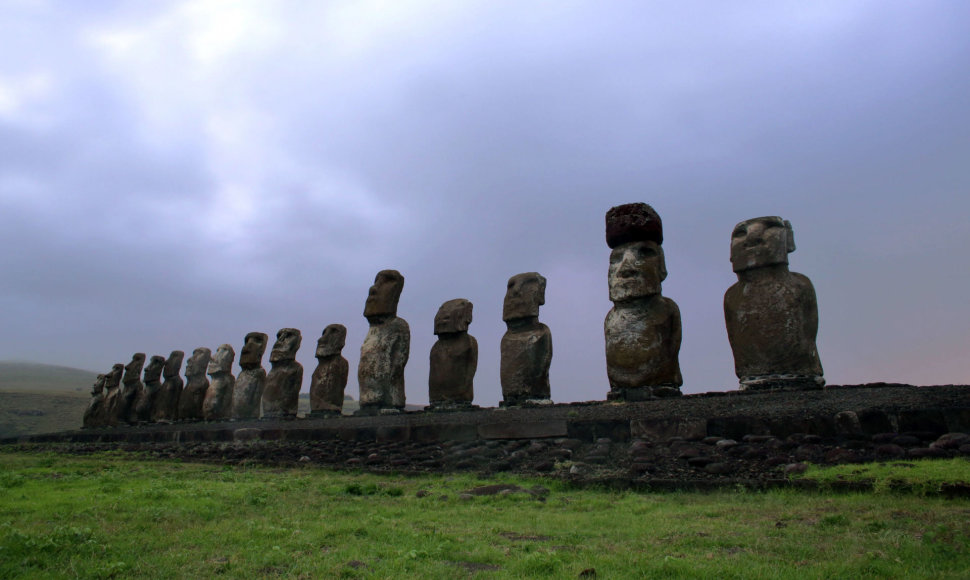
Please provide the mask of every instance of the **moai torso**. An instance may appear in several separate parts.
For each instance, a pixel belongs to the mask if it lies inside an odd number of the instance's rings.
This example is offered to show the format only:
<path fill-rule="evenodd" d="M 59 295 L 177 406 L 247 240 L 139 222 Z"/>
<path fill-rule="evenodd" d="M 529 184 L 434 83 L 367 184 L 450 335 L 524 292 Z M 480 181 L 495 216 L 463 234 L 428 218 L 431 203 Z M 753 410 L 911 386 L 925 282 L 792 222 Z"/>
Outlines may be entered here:
<path fill-rule="evenodd" d="M 152 408 L 152 420 L 156 422 L 170 422 L 178 419 L 178 404 L 184 383 L 180 375 L 181 368 L 185 352 L 176 350 L 171 352 L 163 368 L 163 375 L 164 379 Z"/>
<path fill-rule="evenodd" d="M 464 299 L 456 299 L 444 303 L 440 308 L 435 318 L 434 330 L 438 338 L 430 351 L 429 399 L 432 410 L 470 408 L 474 398 L 473 379 L 477 368 L 478 354 L 478 345 L 476 339 L 467 332 L 472 319 L 472 303 Z"/>
<path fill-rule="evenodd" d="M 183 421 L 198 421 L 203 418 L 202 407 L 209 384 L 206 374 L 207 366 L 211 358 L 211 352 L 209 348 L 201 347 L 194 350 L 192 355 L 186 363 L 185 374 L 185 385 L 180 395 L 178 405 L 178 420 Z"/>
<path fill-rule="evenodd" d="M 165 364 L 165 358 L 155 355 L 153 355 L 145 367 L 143 375 L 143 386 L 135 402 L 135 415 L 139 423 L 148 422 L 153 421 L 153 409 L 160 393 L 161 387 L 160 377 Z"/>
<path fill-rule="evenodd" d="M 120 401 L 120 386 L 125 366 L 117 362 L 105 376 L 104 390 L 105 388 L 105 421 L 108 426 L 117 426 L 119 423 Z"/>
<path fill-rule="evenodd" d="M 246 335 L 239 362 L 242 369 L 237 377 L 233 391 L 231 418 L 235 420 L 256 419 L 260 417 L 260 406 L 267 374 L 261 363 L 268 341 L 268 336 L 264 333 L 252 332 Z"/>
<path fill-rule="evenodd" d="M 370 326 L 362 346 L 358 368 L 361 414 L 371 414 L 385 410 L 402 410 L 405 405 L 405 385 L 404 370 L 409 357 L 410 331 L 407 321 L 396 316 L 398 301 L 403 288 L 404 278 L 395 270 L 382 270 L 376 277 L 374 285 L 370 289 L 364 312 Z"/>
<path fill-rule="evenodd" d="M 235 378 L 230 371 L 235 358 L 235 353 L 230 344 L 224 344 L 219 347 L 208 364 L 207 372 L 211 379 L 203 403 L 203 418 L 207 421 L 219 421 L 229 419 L 233 398 Z"/>
<path fill-rule="evenodd" d="M 285 328 L 278 331 L 277 338 L 270 356 L 270 360 L 272 367 L 267 377 L 262 399 L 262 418 L 267 419 L 276 419 L 280 418 L 291 419 L 296 418 L 298 410 L 299 398 L 299 392 L 302 385 L 303 373 L 303 366 L 294 359 L 300 346 L 302 337 L 299 330 L 291 328 Z"/>
<path fill-rule="evenodd" d="M 311 377 L 310 396 L 311 416 L 339 416 L 342 412 L 345 388 L 348 380 L 349 372 L 349 363 L 341 354 L 346 338 L 346 328 L 339 324 L 331 324 L 325 328 L 317 344 L 316 356 L 318 364 Z"/>
<path fill-rule="evenodd" d="M 138 424 L 138 419 L 136 405 L 137 399 L 141 396 L 144 389 L 144 385 L 141 380 L 142 371 L 146 357 L 144 353 L 135 353 L 131 361 L 125 368 L 119 401 L 119 421 L 131 424 Z"/>
<path fill-rule="evenodd" d="M 519 274 L 509 279 L 503 310 L 503 319 L 507 325 L 507 330 L 501 341 L 500 378 L 504 405 L 537 404 L 551 404 L 549 373 L 552 356 L 552 342 L 549 328 L 538 321 L 539 306 L 544 304 L 545 278 L 536 272 Z"/>
<path fill-rule="evenodd" d="M 732 235 L 731 260 L 739 281 L 727 290 L 724 299 L 725 320 L 741 389 L 815 389 L 824 386 L 823 373 L 816 347 L 818 318 L 816 294 L 810 280 L 803 275 L 789 271 L 787 254 L 795 249 L 790 224 L 775 215 L 743 221 L 737 225 Z"/>
<path fill-rule="evenodd" d="M 98 374 L 95 382 L 92 387 L 92 398 L 83 416 L 83 428 L 98 428 L 106 425 L 106 413 L 105 404 L 104 385 L 107 377 L 103 374 Z"/>

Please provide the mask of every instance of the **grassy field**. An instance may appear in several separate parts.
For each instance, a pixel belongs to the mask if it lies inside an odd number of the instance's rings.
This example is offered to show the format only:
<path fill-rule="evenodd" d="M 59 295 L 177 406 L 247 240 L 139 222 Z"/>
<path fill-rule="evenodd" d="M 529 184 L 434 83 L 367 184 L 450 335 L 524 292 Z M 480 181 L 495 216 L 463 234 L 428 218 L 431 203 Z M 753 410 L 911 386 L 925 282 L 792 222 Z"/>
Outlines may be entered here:
<path fill-rule="evenodd" d="M 59 431 L 79 428 L 82 422 L 83 414 L 90 400 L 90 389 L 96 377 L 96 373 L 73 368 L 25 362 L 0 361 L 0 437 L 7 437 Z"/>
<path fill-rule="evenodd" d="M 861 578 L 967 578 L 970 573 L 970 501 L 899 493 L 835 494 L 792 491 L 646 494 L 572 489 L 547 481 L 526 481 L 505 477 L 484 481 L 469 475 L 412 478 L 331 472 L 315 468 L 275 469 L 145 461 L 122 453 L 81 457 L 46 454 L 19 454 L 0 451 L 0 578 L 182 578 L 186 577 L 401 578 L 523 578 Z M 539 484 L 550 489 L 482 496 L 465 494 L 475 487 L 502 483 L 532 489 Z M 920 481 L 923 463 L 888 477 Z"/>

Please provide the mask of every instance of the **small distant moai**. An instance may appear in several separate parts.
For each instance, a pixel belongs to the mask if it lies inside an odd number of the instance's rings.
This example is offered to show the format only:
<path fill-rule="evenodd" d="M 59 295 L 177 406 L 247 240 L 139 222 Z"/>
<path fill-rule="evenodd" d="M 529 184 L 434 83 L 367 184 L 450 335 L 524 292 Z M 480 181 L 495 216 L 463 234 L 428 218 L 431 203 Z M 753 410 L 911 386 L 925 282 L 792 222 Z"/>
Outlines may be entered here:
<path fill-rule="evenodd" d="M 404 283 L 404 278 L 397 270 L 382 270 L 377 274 L 374 284 L 370 288 L 363 312 L 369 323 L 369 330 L 362 345 L 358 369 L 358 380 L 360 391 L 360 409 L 357 413 L 363 415 L 398 412 L 405 407 L 405 385 L 404 370 L 409 357 L 410 332 L 408 323 L 397 315 L 397 307 Z"/>
<path fill-rule="evenodd" d="M 152 421 L 157 422 L 168 423 L 178 419 L 179 400 L 183 389 L 184 383 L 180 375 L 181 368 L 184 357 L 184 352 L 179 350 L 173 350 L 164 364 L 163 373 L 164 380 L 152 408 Z"/>
<path fill-rule="evenodd" d="M 517 274 L 509 279 L 503 307 L 503 319 L 507 325 L 507 330 L 501 341 L 500 379 L 503 397 L 502 406 L 551 404 L 549 373 L 552 356 L 552 345 L 551 332 L 546 325 L 538 321 L 539 307 L 545 303 L 546 278 L 535 272 Z"/>
<path fill-rule="evenodd" d="M 639 401 L 655 397 L 678 396 L 683 380 L 679 365 L 679 352 L 682 336 L 681 318 L 677 303 L 661 294 L 661 285 L 667 276 L 663 247 L 663 232 L 661 219 L 652 207 L 644 203 L 633 203 L 613 207 L 606 213 L 606 241 L 611 250 L 608 278 L 610 300 L 615 304 L 605 317 L 604 328 L 608 377 L 610 385 L 609 400 Z"/>
<path fill-rule="evenodd" d="M 105 393 L 105 408 L 106 424 L 109 426 L 116 426 L 119 424 L 120 398 L 120 387 L 121 381 L 125 367 L 122 363 L 115 363 L 112 368 L 105 376 L 105 381 L 104 385 Z"/>
<path fill-rule="evenodd" d="M 434 320 L 434 333 L 438 338 L 430 353 L 429 392 L 430 410 L 458 410 L 475 408 L 472 404 L 474 398 L 473 379 L 477 369 L 478 353 L 478 345 L 476 339 L 467 332 L 472 319 L 473 304 L 465 299 L 455 299 L 446 302 L 440 307 Z"/>
<path fill-rule="evenodd" d="M 303 374 L 303 366 L 295 360 L 296 354 L 301 345 L 302 337 L 300 331 L 294 328 L 284 328 L 279 331 L 269 359 L 272 366 L 266 380 L 265 387 L 262 398 L 262 419 L 294 419 L 297 415 L 299 403 L 299 392 L 302 386 Z"/>
<path fill-rule="evenodd" d="M 211 358 L 211 349 L 203 347 L 195 349 L 186 363 L 185 374 L 185 385 L 180 395 L 178 405 L 178 420 L 183 421 L 200 421 L 203 417 L 202 409 L 205 396 L 210 383 L 206 377 L 207 366 Z"/>
<path fill-rule="evenodd" d="M 161 391 L 161 383 L 160 378 L 166 361 L 164 357 L 153 355 L 149 361 L 145 366 L 143 374 L 143 386 L 138 396 L 135 401 L 134 412 L 136 418 L 139 423 L 153 422 L 153 410 L 156 402 Z"/>
<path fill-rule="evenodd" d="M 267 373 L 261 365 L 263 356 L 268 343 L 268 335 L 260 332 L 251 332 L 246 335 L 244 345 L 240 353 L 239 364 L 242 370 L 236 379 L 233 395 L 231 418 L 235 420 L 258 419 L 260 415 L 260 405 L 263 394 Z"/>
<path fill-rule="evenodd" d="M 98 374 L 91 391 L 92 397 L 84 413 L 83 418 L 82 428 L 99 428 L 106 425 L 106 420 L 105 397 L 103 392 L 106 379 L 106 375 L 102 374 Z"/>
<path fill-rule="evenodd" d="M 231 345 L 223 344 L 217 348 L 208 365 L 207 372 L 211 379 L 203 403 L 203 418 L 207 421 L 220 421 L 229 419 L 232 405 L 235 379 L 231 372 L 233 363 L 235 359 L 235 352 Z"/>
<path fill-rule="evenodd" d="M 126 422 L 130 424 L 138 424 L 138 419 L 136 409 L 136 402 L 144 388 L 144 385 L 141 380 L 141 376 L 146 356 L 144 353 L 135 353 L 130 363 L 125 367 L 119 403 L 119 409 L 118 420 L 121 422 Z"/>
<path fill-rule="evenodd" d="M 789 271 L 788 256 L 795 248 L 791 224 L 776 215 L 745 220 L 734 227 L 731 243 L 731 264 L 739 280 L 726 291 L 724 298 L 724 310 L 728 336 L 733 352 L 741 390 L 820 389 L 825 383 L 816 345 L 818 314 L 816 294 L 812 284 L 805 275 Z"/>
<path fill-rule="evenodd" d="M 349 362 L 340 354 L 346 342 L 346 327 L 340 324 L 331 324 L 326 327 L 318 340 L 315 356 L 319 362 L 311 377 L 310 396 L 310 417 L 325 416 L 339 416 L 342 412 L 345 388 L 348 380 L 349 370 Z"/>

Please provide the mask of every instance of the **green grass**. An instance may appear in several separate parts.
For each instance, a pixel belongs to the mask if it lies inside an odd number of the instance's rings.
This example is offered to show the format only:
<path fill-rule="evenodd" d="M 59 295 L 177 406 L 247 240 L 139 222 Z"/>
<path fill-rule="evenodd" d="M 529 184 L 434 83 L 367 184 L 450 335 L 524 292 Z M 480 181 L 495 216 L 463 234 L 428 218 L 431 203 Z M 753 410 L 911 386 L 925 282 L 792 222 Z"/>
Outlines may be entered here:
<path fill-rule="evenodd" d="M 864 464 L 851 464 L 822 467 L 810 465 L 808 470 L 796 478 L 816 481 L 823 487 L 835 487 L 839 484 L 847 482 L 859 482 L 871 484 L 874 492 L 878 493 L 897 492 L 902 491 L 924 495 L 931 495 L 941 492 L 945 484 L 955 484 L 970 485 L 970 462 L 965 457 L 951 459 L 928 461 L 914 461 L 900 460 L 887 462 Z"/>
<path fill-rule="evenodd" d="M 469 475 L 413 478 L 332 472 L 315 468 L 293 469 L 247 468 L 150 461 L 117 452 L 85 457 L 0 452 L 0 578 L 182 578 L 186 577 L 419 578 L 575 578 L 592 567 L 600 578 L 966 578 L 970 572 L 970 502 L 914 495 L 805 493 L 795 491 L 643 494 L 567 488 L 553 482 L 501 477 L 486 482 Z M 490 482 L 552 488 L 545 501 L 523 494 L 461 498 L 462 491 Z"/>

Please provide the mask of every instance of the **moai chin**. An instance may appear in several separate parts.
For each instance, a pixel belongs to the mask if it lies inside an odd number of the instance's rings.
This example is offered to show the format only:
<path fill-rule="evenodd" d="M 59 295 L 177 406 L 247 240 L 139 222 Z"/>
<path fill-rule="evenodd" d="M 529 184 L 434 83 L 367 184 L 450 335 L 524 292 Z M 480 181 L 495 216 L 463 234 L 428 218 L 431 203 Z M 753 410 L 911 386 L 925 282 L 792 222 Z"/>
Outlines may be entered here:
<path fill-rule="evenodd" d="M 549 374 L 552 356 L 551 332 L 546 325 L 538 321 L 539 309 L 545 299 L 546 278 L 535 272 L 516 274 L 509 279 L 503 306 L 503 320 L 507 325 L 507 330 L 501 341 L 500 379 L 503 397 L 502 406 L 551 404 Z"/>
<path fill-rule="evenodd" d="M 143 386 L 135 402 L 134 413 L 139 423 L 149 422 L 153 421 L 153 410 L 154 406 L 157 402 L 161 389 L 160 377 L 166 361 L 164 357 L 154 355 L 144 367 L 143 378 Z"/>
<path fill-rule="evenodd" d="M 136 402 L 144 389 L 144 385 L 141 380 L 141 376 L 146 357 L 145 353 L 135 353 L 127 366 L 125 366 L 119 402 L 118 420 L 130 424 L 138 424 L 138 418 L 136 410 Z"/>
<path fill-rule="evenodd" d="M 180 396 L 184 386 L 180 373 L 185 352 L 178 350 L 174 350 L 170 354 L 163 367 L 163 375 L 164 379 L 152 408 L 152 421 L 157 422 L 168 423 L 174 421 L 178 418 L 178 409 Z"/>
<path fill-rule="evenodd" d="M 397 317 L 397 307 L 404 283 L 404 278 L 397 270 L 382 270 L 377 275 L 366 300 L 364 314 L 369 324 L 369 330 L 362 345 L 358 369 L 358 380 L 360 392 L 360 409 L 357 413 L 363 415 L 400 412 L 405 407 L 405 385 L 404 370 L 409 357 L 410 330 L 406 320 Z"/>
<path fill-rule="evenodd" d="M 258 419 L 260 414 L 260 404 L 263 394 L 267 373 L 262 366 L 262 358 L 268 343 L 268 335 L 260 332 L 250 332 L 245 336 L 244 344 L 240 353 L 239 364 L 242 370 L 237 376 L 233 393 L 231 416 L 231 420 Z"/>
<path fill-rule="evenodd" d="M 661 286 L 667 275 L 663 249 L 663 234 L 661 218 L 652 207 L 644 203 L 633 203 L 613 207 L 606 214 L 606 241 L 611 250 L 608 274 L 609 296 L 614 305 L 605 318 L 604 329 L 608 378 L 610 385 L 609 400 L 635 401 L 667 396 L 679 396 L 683 381 L 679 365 L 679 352 L 682 335 L 681 318 L 677 303 L 661 294 Z"/>
<path fill-rule="evenodd" d="M 283 328 L 277 334 L 277 339 L 274 345 L 269 358 L 272 367 L 267 377 L 262 398 L 262 419 L 294 419 L 297 415 L 300 389 L 302 385 L 303 373 L 303 366 L 295 360 L 296 354 L 301 345 L 302 337 L 300 331 L 294 328 Z"/>
<path fill-rule="evenodd" d="M 733 230 L 731 244 L 731 264 L 739 280 L 727 290 L 724 297 L 725 320 L 741 390 L 818 389 L 824 385 L 823 373 L 816 347 L 818 320 L 817 300 L 813 286 L 807 276 L 789 271 L 788 254 L 796 249 L 790 223 L 777 216 L 766 216 L 740 222 Z"/>
<path fill-rule="evenodd" d="M 202 409 L 205 396 L 210 383 L 206 377 L 207 366 L 211 358 L 211 349 L 203 347 L 195 349 L 185 365 L 185 385 L 180 395 L 178 405 L 178 420 L 183 421 L 200 421 L 203 417 Z"/>
<path fill-rule="evenodd" d="M 106 375 L 102 374 L 98 374 L 91 391 L 92 397 L 84 413 L 83 418 L 82 428 L 99 428 L 106 425 L 106 416 L 104 388 L 106 380 Z"/>
<path fill-rule="evenodd" d="M 349 362 L 340 354 L 346 342 L 346 327 L 340 324 L 331 324 L 324 329 L 321 336 L 318 340 L 315 356 L 319 362 L 311 377 L 310 396 L 310 417 L 327 416 L 339 416 L 342 411 L 344 399 L 344 393 L 349 374 Z"/>
<path fill-rule="evenodd" d="M 116 426 L 119 424 L 120 398 L 120 386 L 125 366 L 120 363 L 115 363 L 112 368 L 105 376 L 105 381 L 104 385 L 105 393 L 105 406 L 106 424 L 109 426 Z"/>
<path fill-rule="evenodd" d="M 235 352 L 231 345 L 223 344 L 217 348 L 207 367 L 207 373 L 211 378 L 203 403 L 203 418 L 207 421 L 220 421 L 229 419 L 232 405 L 235 379 L 231 372 L 233 363 L 235 359 Z"/>
<path fill-rule="evenodd" d="M 429 391 L 430 411 L 475 409 L 472 404 L 474 396 L 473 387 L 473 379 L 477 368 L 478 354 L 478 345 L 476 339 L 468 333 L 468 327 L 472 320 L 473 303 L 465 299 L 456 299 L 445 302 L 439 309 L 434 320 L 434 333 L 438 338 L 430 353 Z"/>

